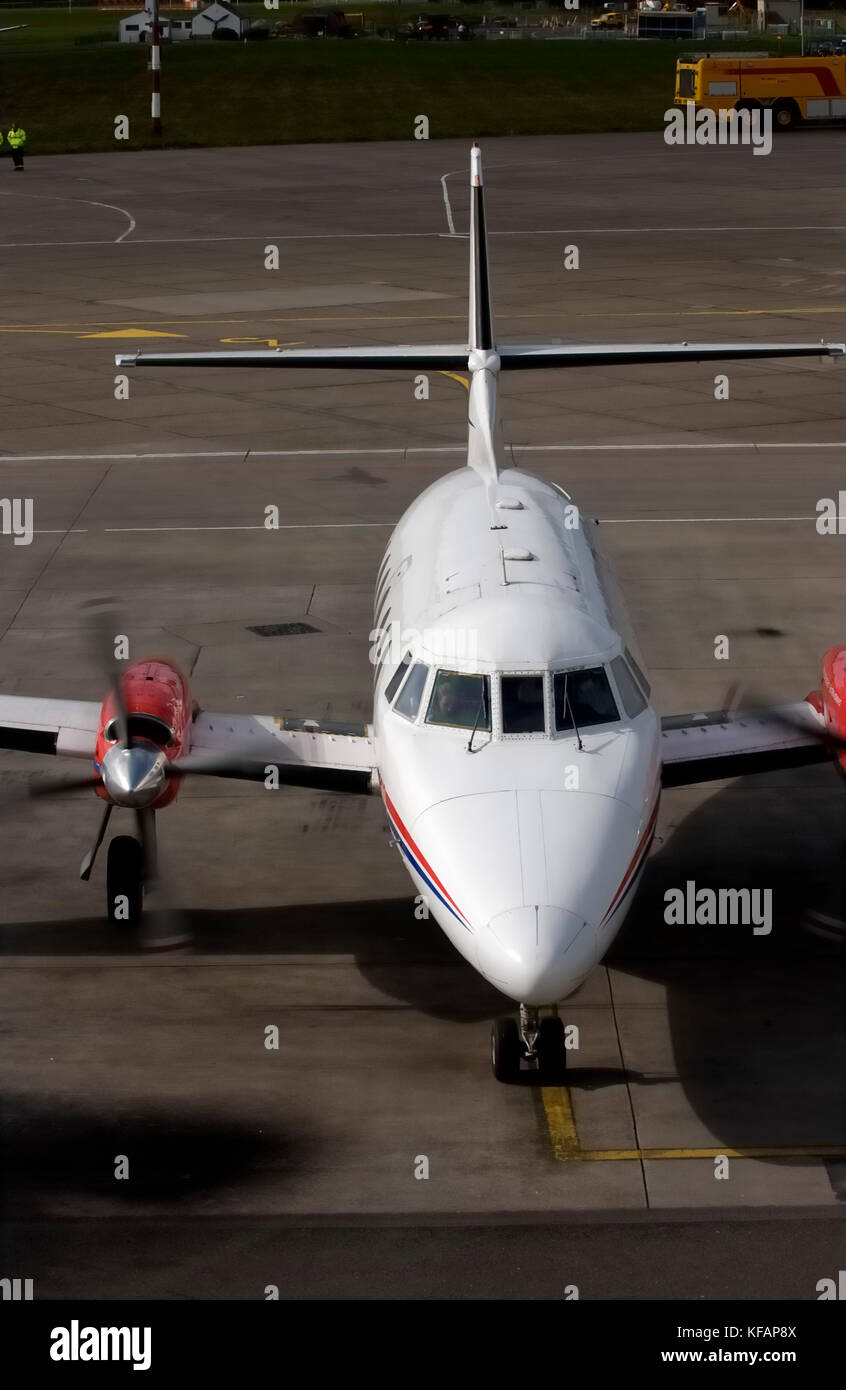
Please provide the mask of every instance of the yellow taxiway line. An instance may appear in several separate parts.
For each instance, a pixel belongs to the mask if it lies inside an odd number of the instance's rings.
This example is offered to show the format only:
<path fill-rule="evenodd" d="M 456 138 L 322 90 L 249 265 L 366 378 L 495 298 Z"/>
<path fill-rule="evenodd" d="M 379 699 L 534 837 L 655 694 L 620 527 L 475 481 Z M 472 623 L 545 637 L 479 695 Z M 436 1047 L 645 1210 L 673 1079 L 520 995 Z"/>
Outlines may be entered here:
<path fill-rule="evenodd" d="M 643 1161 L 666 1160 L 713 1159 L 719 1157 L 745 1159 L 790 1158 L 846 1158 L 846 1148 L 842 1145 L 816 1145 L 720 1147 L 600 1149 L 582 1149 L 575 1124 L 569 1087 L 542 1087 L 541 1092 L 554 1158 L 560 1162 Z"/>
<path fill-rule="evenodd" d="M 573 1114 L 569 1089 L 561 1087 L 541 1087 L 541 1093 L 555 1158 L 561 1162 L 578 1156 L 581 1152 Z"/>

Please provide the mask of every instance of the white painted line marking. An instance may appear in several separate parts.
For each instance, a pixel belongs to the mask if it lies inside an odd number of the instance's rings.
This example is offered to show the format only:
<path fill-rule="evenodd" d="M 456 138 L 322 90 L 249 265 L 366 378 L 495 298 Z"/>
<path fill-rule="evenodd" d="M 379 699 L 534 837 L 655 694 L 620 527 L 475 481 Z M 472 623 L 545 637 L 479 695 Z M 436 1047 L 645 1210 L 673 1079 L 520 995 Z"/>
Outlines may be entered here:
<path fill-rule="evenodd" d="M 446 214 L 449 232 L 449 235 L 455 236 L 456 234 L 446 180 L 450 176 L 459 171 L 452 171 L 441 176 L 441 183 Z"/>
<path fill-rule="evenodd" d="M 361 233 L 283 234 L 269 232 L 261 236 L 253 234 L 246 235 L 209 237 L 133 238 L 132 246 L 215 243 L 229 243 L 247 241 L 266 241 L 269 236 L 276 242 L 285 241 L 318 240 L 435 238 L 444 234 L 432 231 L 426 232 L 389 233 L 385 232 Z M 0 243 L 0 249 L 15 248 L 89 246 L 106 246 L 118 244 L 112 241 L 90 240 L 73 241 L 50 241 L 27 243 Z"/>
<path fill-rule="evenodd" d="M 525 452 L 564 451 L 615 451 L 619 452 L 640 451 L 673 451 L 763 449 L 846 449 L 846 442 L 773 442 L 739 441 L 734 442 L 682 443 L 666 443 L 596 444 L 578 445 L 562 444 L 540 445 L 512 445 L 511 448 Z"/>
<path fill-rule="evenodd" d="M 770 523 L 817 522 L 817 514 L 786 516 L 746 516 L 662 517 L 658 516 L 621 518 L 600 516 L 596 518 L 602 525 L 627 524 L 643 524 Z M 173 525 L 134 527 L 113 527 L 47 531 L 35 531 L 36 535 L 109 534 L 191 533 L 265 531 L 264 525 L 248 524 L 231 524 L 225 526 Z M 279 526 L 273 530 L 359 529 L 380 529 L 396 527 L 397 521 L 393 519 L 378 522 L 334 523 L 292 523 Z"/>
<path fill-rule="evenodd" d="M 329 451 L 333 456 L 389 455 L 417 452 L 425 452 L 429 450 L 412 448 L 406 449 L 399 447 L 382 447 L 370 449 L 344 448 L 333 449 Z M 248 450 L 246 455 L 250 458 L 257 457 L 274 457 L 279 455 L 280 451 L 268 450 Z M 466 445 L 455 445 L 453 446 L 437 446 L 430 452 L 466 452 Z M 320 453 L 320 450 L 293 450 L 288 452 L 293 456 L 313 456 Z"/>
<path fill-rule="evenodd" d="M 193 458 L 200 459 L 223 458 L 235 458 L 245 460 L 247 451 L 224 451 L 188 453 L 133 453 L 95 454 L 9 455 L 0 455 L 0 463 L 16 463 L 66 461 L 70 462 L 83 461 L 99 462 L 169 460 Z"/>
<path fill-rule="evenodd" d="M 19 197 L 24 197 L 32 199 L 56 201 L 70 201 L 98 207 L 117 212 L 128 219 L 130 225 L 123 233 L 111 242 L 67 242 L 45 243 L 3 243 L 2 246 L 51 245 L 79 245 L 86 244 L 105 245 L 121 243 L 136 228 L 136 220 L 128 211 L 118 206 L 107 204 L 94 200 L 62 197 L 58 195 L 41 195 L 16 191 L 3 191 L 0 196 Z"/>
<path fill-rule="evenodd" d="M 498 230 L 489 231 L 489 237 L 496 238 L 537 236 L 622 235 L 666 233 L 687 234 L 718 233 L 770 233 L 783 231 L 798 232 L 844 232 L 846 228 L 843 224 L 769 224 L 762 226 L 727 226 L 611 227 Z M 438 231 L 395 233 L 381 232 L 361 233 L 279 234 L 271 231 L 261 234 L 210 237 L 134 238 L 131 246 L 218 243 L 228 243 L 246 241 L 264 241 L 270 236 L 276 241 L 441 238 L 448 234 Z M 123 236 L 115 241 L 86 240 L 72 241 L 45 241 L 25 243 L 0 243 L 0 249 L 16 249 L 48 247 L 95 246 L 115 245 L 122 241 Z"/>
<path fill-rule="evenodd" d="M 676 226 L 631 228 L 615 227 L 567 228 L 513 231 L 494 231 L 489 234 L 493 236 L 527 236 L 607 234 L 611 235 L 648 234 L 663 232 L 698 234 L 716 232 L 729 232 L 733 233 L 775 231 L 845 231 L 846 226 L 837 224 L 778 225 L 770 224 L 766 226 Z"/>
<path fill-rule="evenodd" d="M 103 533 L 128 533 L 200 531 L 204 532 L 239 531 L 263 531 L 267 529 L 264 525 L 245 524 L 243 525 L 209 526 L 177 526 L 113 527 L 103 528 Z M 393 520 L 383 522 L 285 524 L 271 529 L 343 529 L 375 528 L 396 525 Z"/>
<path fill-rule="evenodd" d="M 768 523 L 817 521 L 818 515 L 808 516 L 766 516 L 678 517 L 597 518 L 602 525 L 616 524 L 693 523 L 734 523 L 757 522 Z"/>

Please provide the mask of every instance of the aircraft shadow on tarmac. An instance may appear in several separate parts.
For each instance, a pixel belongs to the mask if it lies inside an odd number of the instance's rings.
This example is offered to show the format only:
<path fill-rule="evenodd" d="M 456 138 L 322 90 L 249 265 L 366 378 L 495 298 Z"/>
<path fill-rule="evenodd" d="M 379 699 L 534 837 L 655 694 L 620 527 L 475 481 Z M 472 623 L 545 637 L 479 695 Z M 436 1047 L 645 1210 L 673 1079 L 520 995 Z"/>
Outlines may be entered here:
<path fill-rule="evenodd" d="M 606 961 L 615 971 L 663 986 L 673 1066 L 689 1106 L 718 1141 L 732 1147 L 846 1145 L 846 952 L 843 945 L 811 935 L 802 922 L 808 908 L 843 916 L 846 845 L 843 788 L 829 766 L 738 779 L 703 802 L 653 854 L 637 902 Z M 667 925 L 664 920 L 666 889 L 683 888 L 689 879 L 698 887 L 772 890 L 772 931 L 756 936 L 749 925 Z M 674 812 L 674 791 L 664 797 L 664 822 Z"/>
<path fill-rule="evenodd" d="M 665 792 L 662 824 L 679 824 L 654 850 L 630 916 L 604 962 L 617 974 L 615 1001 L 629 1068 L 580 1068 L 576 1052 L 570 1057 L 568 1085 L 587 1090 L 627 1083 L 632 1087 L 680 1084 L 691 1109 L 717 1141 L 733 1148 L 846 1143 L 846 993 L 844 948 L 811 935 L 801 925 L 807 906 L 830 907 L 846 872 L 846 827 L 842 788 L 828 766 L 736 779 L 684 815 L 684 791 Z M 197 952 L 227 955 L 353 955 L 361 975 L 384 997 L 444 1021 L 478 1023 L 515 1007 L 465 963 L 432 920 L 416 920 L 410 898 L 383 901 L 301 905 L 219 912 L 192 909 L 181 914 Z M 746 888 L 772 891 L 772 932 L 754 935 L 751 925 L 667 925 L 664 920 L 664 892 L 693 880 L 698 888 Z M 2 931 L 6 953 L 119 955 L 139 950 L 131 935 L 119 938 L 98 920 L 11 925 Z M 660 1065 L 635 1065 L 641 1048 L 633 1013 L 646 1005 L 658 1010 L 653 1033 L 661 1035 L 667 1015 L 670 1037 Z M 660 986 L 629 1006 L 630 989 L 620 989 L 620 974 Z M 567 1021 L 568 1001 L 559 1010 Z"/>
<path fill-rule="evenodd" d="M 265 1123 L 259 1132 L 254 1125 L 210 1113 L 187 1115 L 184 1105 L 138 1102 L 93 1110 L 88 1103 L 51 1094 L 40 1099 L 8 1092 L 0 1095 L 0 1198 L 7 1219 L 36 1215 L 43 1203 L 72 1196 L 145 1206 L 207 1199 L 218 1190 L 259 1180 L 271 1170 L 273 1183 L 295 1178 L 313 1162 L 320 1142 L 288 1116 L 285 1127 Z M 124 1154 L 129 1160 L 125 1178 L 116 1177 L 117 1158 Z"/>

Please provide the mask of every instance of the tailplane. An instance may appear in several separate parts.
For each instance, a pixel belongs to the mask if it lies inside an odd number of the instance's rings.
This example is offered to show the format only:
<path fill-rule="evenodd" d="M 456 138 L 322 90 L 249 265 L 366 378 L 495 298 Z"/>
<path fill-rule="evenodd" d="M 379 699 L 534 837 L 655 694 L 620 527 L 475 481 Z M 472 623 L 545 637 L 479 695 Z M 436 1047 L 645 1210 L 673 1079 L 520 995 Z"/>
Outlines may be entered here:
<path fill-rule="evenodd" d="M 846 344 L 822 342 L 807 344 L 735 342 L 721 343 L 622 343 L 614 344 L 546 343 L 526 345 L 498 346 L 494 336 L 481 151 L 474 143 L 470 158 L 469 324 L 467 342 L 448 345 L 243 351 L 117 354 L 115 361 L 119 367 L 256 367 L 350 370 L 398 370 L 408 372 L 469 372 L 468 463 L 489 483 L 495 482 L 504 464 L 499 435 L 497 380 L 500 371 L 616 365 L 815 356 L 843 357 L 846 352 Z"/>

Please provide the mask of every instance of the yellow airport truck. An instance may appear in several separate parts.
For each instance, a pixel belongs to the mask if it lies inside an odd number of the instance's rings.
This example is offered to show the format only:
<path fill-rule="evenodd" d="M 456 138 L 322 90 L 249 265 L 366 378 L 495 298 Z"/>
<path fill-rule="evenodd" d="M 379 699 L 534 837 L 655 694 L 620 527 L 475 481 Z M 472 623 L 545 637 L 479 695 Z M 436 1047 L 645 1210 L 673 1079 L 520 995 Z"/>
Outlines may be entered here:
<path fill-rule="evenodd" d="M 774 128 L 788 130 L 803 121 L 846 120 L 846 57 L 779 57 L 727 55 L 712 58 L 689 55 L 677 62 L 675 104 L 685 106 L 693 102 L 697 108 L 715 111 L 772 108 Z"/>

